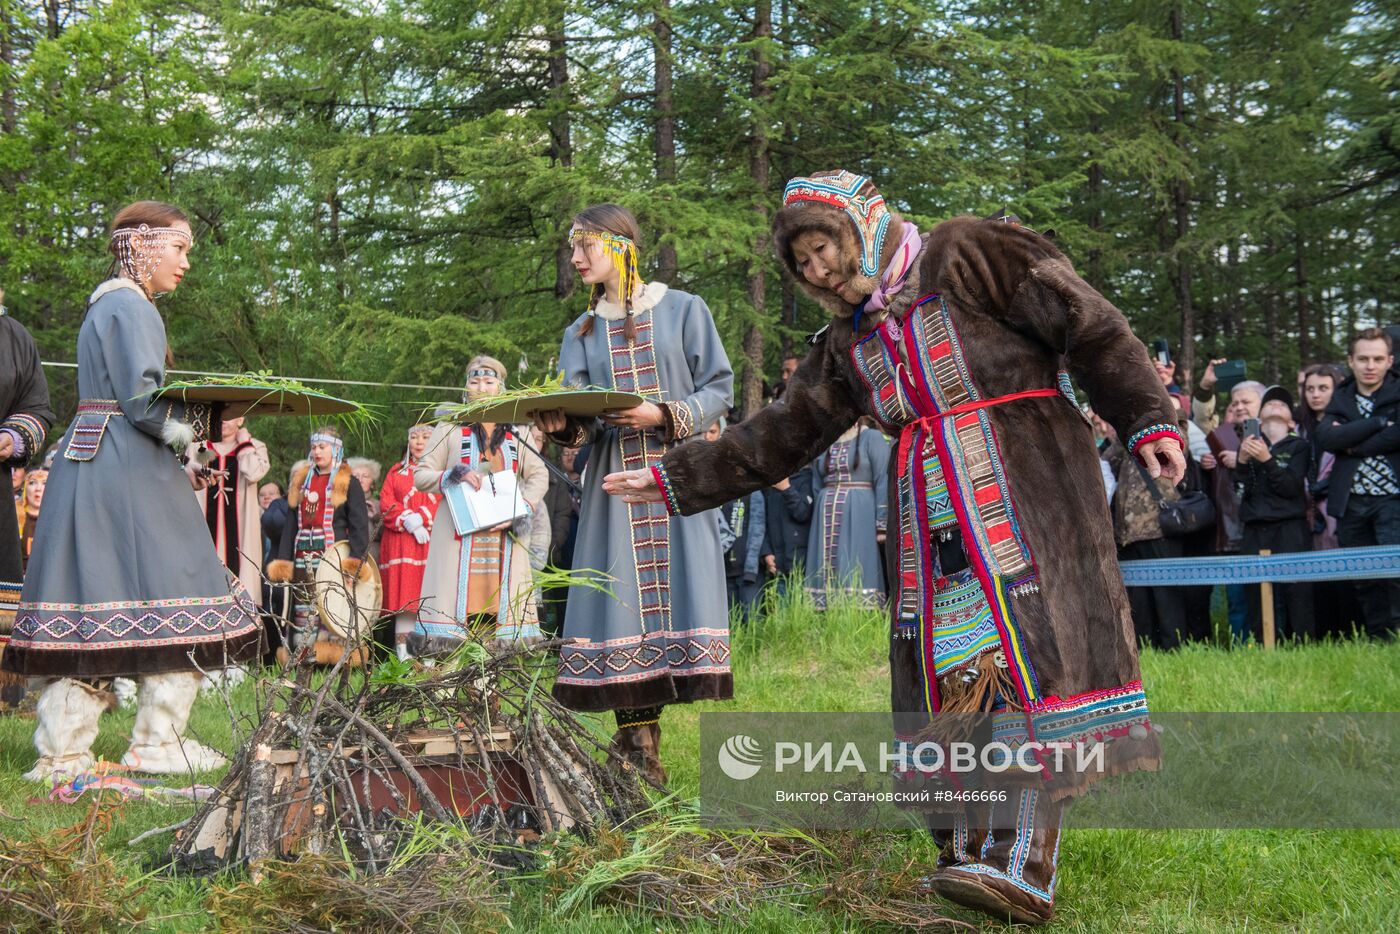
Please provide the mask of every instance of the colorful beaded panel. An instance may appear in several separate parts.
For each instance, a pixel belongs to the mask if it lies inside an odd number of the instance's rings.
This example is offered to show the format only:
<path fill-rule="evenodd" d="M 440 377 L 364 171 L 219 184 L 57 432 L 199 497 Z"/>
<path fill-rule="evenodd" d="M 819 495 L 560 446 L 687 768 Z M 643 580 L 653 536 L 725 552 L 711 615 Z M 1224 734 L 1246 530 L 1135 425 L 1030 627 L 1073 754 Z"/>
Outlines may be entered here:
<path fill-rule="evenodd" d="M 152 647 L 213 642 L 240 637 L 260 626 L 261 622 L 245 600 L 229 594 L 225 596 L 90 604 L 23 603 L 19 606 L 11 642 L 31 651 L 54 650 L 101 650 L 119 645 L 123 648 L 146 646 Z"/>
<path fill-rule="evenodd" d="M 945 673 L 968 663 L 982 654 L 1000 647 L 1000 641 L 989 605 L 976 578 L 969 572 L 964 572 L 958 581 L 934 593 L 927 642 L 935 681 Z"/>
<path fill-rule="evenodd" d="M 694 420 L 691 408 L 686 401 L 668 401 L 663 404 L 669 413 L 672 430 L 671 440 L 679 441 L 688 437 L 694 433 Z"/>
<path fill-rule="evenodd" d="M 106 430 L 110 418 L 122 416 L 122 410 L 115 400 L 90 400 L 80 400 L 77 412 L 64 453 L 66 460 L 78 462 L 88 462 L 95 458 Z"/>
<path fill-rule="evenodd" d="M 1029 741 L 1032 735 L 1039 743 L 1103 741 L 1115 737 L 1137 733 L 1145 737 L 1151 724 L 1144 691 L 1140 679 L 1115 688 L 1087 692 L 1066 698 L 1048 697 L 1031 706 L 1026 713 L 1000 712 L 993 715 L 993 742 L 1004 742 L 1012 749 Z"/>
<path fill-rule="evenodd" d="M 1127 447 L 1130 452 L 1137 456 L 1140 447 L 1150 441 L 1165 437 L 1173 438 L 1185 448 L 1185 443 L 1177 426 L 1163 423 L 1157 423 L 1146 427 L 1130 436 Z"/>
<path fill-rule="evenodd" d="M 561 653 L 556 683 L 584 686 L 628 683 L 649 680 L 663 675 L 680 676 L 726 673 L 730 671 L 730 648 L 727 628 L 701 628 L 692 630 L 649 632 L 643 636 L 600 642 L 574 644 Z"/>
<path fill-rule="evenodd" d="M 896 432 L 904 425 L 917 418 L 914 404 L 910 400 L 896 375 L 900 370 L 899 358 L 872 332 L 853 346 L 851 354 L 855 369 L 871 397 L 872 407 L 886 431 Z"/>
<path fill-rule="evenodd" d="M 651 503 L 628 503 L 629 527 L 636 564 L 639 607 L 643 632 L 657 632 L 670 629 L 670 511 L 667 504 Z M 634 393 L 658 401 L 661 392 L 653 339 L 654 332 L 651 314 L 634 317 L 635 341 L 627 341 L 625 322 L 610 322 L 607 333 L 613 386 L 617 391 Z M 623 470 L 634 470 L 651 467 L 659 463 L 669 446 L 653 431 L 620 427 L 617 434 Z"/>
<path fill-rule="evenodd" d="M 668 474 L 660 463 L 650 467 L 658 487 L 661 490 L 668 513 L 673 516 L 679 514 L 679 508 L 674 489 Z"/>

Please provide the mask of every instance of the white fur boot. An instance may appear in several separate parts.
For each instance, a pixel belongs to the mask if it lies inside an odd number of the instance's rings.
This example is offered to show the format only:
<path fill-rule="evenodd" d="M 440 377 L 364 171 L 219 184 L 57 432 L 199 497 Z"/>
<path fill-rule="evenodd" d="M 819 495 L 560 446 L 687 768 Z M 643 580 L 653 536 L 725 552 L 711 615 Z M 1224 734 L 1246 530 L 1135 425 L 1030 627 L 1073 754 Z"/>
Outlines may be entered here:
<path fill-rule="evenodd" d="M 142 676 L 136 718 L 133 729 L 131 746 L 121 760 L 121 764 L 140 771 L 156 774 L 184 774 L 212 769 L 226 764 L 227 760 L 219 753 L 183 735 L 198 691 L 200 676 L 198 672 L 176 672 Z"/>
<path fill-rule="evenodd" d="M 224 668 L 216 668 L 205 672 L 199 687 L 199 694 L 217 694 L 230 689 L 246 680 L 248 675 L 247 669 L 240 665 L 234 665 Z"/>
<path fill-rule="evenodd" d="M 134 679 L 123 677 L 115 677 L 112 682 L 112 689 L 117 698 L 119 706 L 123 709 L 131 709 L 135 707 L 137 702 L 138 686 Z"/>
<path fill-rule="evenodd" d="M 34 744 L 40 755 L 34 767 L 22 776 L 27 780 L 47 782 L 61 776 L 73 777 L 85 771 L 94 763 L 90 748 L 97 735 L 100 715 L 109 707 L 109 694 L 67 678 L 50 682 L 43 690 L 37 702 L 37 726 L 34 736 Z"/>

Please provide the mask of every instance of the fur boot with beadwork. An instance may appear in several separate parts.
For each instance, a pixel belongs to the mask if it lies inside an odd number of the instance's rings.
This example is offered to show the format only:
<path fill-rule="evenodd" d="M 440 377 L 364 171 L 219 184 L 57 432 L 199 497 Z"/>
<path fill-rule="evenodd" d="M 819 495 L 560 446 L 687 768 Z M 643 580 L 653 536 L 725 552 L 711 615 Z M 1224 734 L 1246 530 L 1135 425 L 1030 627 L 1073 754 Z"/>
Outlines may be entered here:
<path fill-rule="evenodd" d="M 954 816 L 951 828 L 941 827 L 931 829 L 931 834 L 940 849 L 936 868 L 941 869 L 978 861 L 988 834 L 987 829 L 991 814 L 990 804 L 969 804 L 963 812 Z M 946 816 L 942 816 L 938 823 L 946 822 Z"/>
<path fill-rule="evenodd" d="M 154 774 L 176 774 L 206 771 L 226 764 L 226 759 L 219 753 L 184 735 L 194 701 L 198 693 L 200 677 L 199 672 L 177 672 L 144 676 L 141 680 L 137 711 L 130 748 L 121 760 L 122 764 L 137 770 Z"/>
<path fill-rule="evenodd" d="M 37 726 L 33 742 L 40 756 L 34 767 L 23 775 L 26 780 L 47 782 L 62 776 L 71 778 L 84 772 L 93 764 L 91 746 L 97 735 L 101 713 L 115 707 L 115 697 L 110 692 L 64 677 L 45 686 L 37 702 Z"/>
<path fill-rule="evenodd" d="M 1008 801 L 993 808 L 990 822 L 991 828 L 975 860 L 942 867 L 933 876 L 932 887 L 940 896 L 956 904 L 980 911 L 999 920 L 1023 924 L 1041 924 L 1054 919 L 1053 902 L 1063 802 L 1051 802 L 1048 795 L 1037 788 L 1010 792 Z"/>

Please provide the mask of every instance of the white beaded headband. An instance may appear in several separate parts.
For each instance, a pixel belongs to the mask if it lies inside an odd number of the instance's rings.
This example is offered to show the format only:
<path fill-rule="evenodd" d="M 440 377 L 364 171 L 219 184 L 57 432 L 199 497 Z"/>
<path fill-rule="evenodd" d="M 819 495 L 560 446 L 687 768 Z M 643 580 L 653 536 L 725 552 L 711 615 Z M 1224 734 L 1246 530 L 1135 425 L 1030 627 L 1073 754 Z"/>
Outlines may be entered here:
<path fill-rule="evenodd" d="M 172 227 L 151 227 L 145 223 L 134 228 L 126 227 L 113 231 L 109 240 L 122 271 L 139 284 L 145 285 L 151 274 L 163 259 L 166 248 L 173 241 L 182 240 L 187 244 L 192 244 L 191 234 L 184 229 Z M 144 241 L 142 248 L 138 249 L 133 245 L 133 239 L 138 236 Z"/>

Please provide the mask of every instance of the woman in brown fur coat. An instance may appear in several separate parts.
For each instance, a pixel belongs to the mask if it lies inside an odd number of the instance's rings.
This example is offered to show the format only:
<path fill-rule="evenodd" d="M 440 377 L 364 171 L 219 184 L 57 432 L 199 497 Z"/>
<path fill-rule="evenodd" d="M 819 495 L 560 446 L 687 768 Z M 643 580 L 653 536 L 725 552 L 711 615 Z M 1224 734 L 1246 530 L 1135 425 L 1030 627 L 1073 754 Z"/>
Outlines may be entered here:
<path fill-rule="evenodd" d="M 888 209 L 869 179 L 839 170 L 790 181 L 774 225 L 774 244 L 783 265 L 805 291 L 834 315 L 778 401 L 711 444 L 677 447 L 655 469 L 611 474 L 604 487 L 630 501 L 664 499 L 673 512 L 691 514 L 775 483 L 817 455 L 864 413 L 898 438 L 891 461 L 887 560 L 891 575 L 891 672 L 895 734 L 907 762 L 897 781 L 921 782 L 915 743 L 930 738 L 940 713 L 991 713 L 998 740 L 1010 745 L 1105 742 L 1103 771 L 1056 769 L 1046 759 L 999 804 L 929 817 L 945 847 L 931 885 L 950 900 L 1026 924 L 1052 918 L 1059 821 L 1064 802 L 1105 775 L 1159 767 L 1159 745 L 1149 723 L 1129 608 L 1121 579 L 1091 430 L 1072 398 L 1071 375 L 1153 476 L 1182 477 L 1184 462 L 1172 404 L 1122 313 L 1083 281 L 1050 240 L 1016 224 L 958 216 L 923 235 Z"/>

